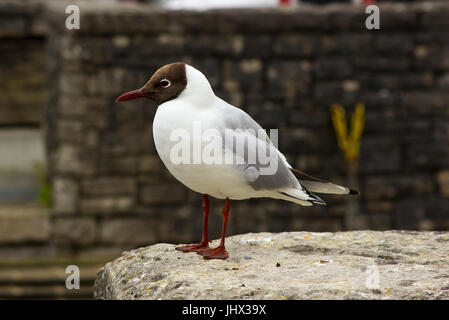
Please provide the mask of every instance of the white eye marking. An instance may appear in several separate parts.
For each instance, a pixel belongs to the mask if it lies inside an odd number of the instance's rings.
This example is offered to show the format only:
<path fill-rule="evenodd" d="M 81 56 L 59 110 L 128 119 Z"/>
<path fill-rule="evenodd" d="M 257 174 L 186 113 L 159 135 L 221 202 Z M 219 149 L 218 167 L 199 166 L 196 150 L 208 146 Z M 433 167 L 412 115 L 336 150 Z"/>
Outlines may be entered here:
<path fill-rule="evenodd" d="M 167 79 L 162 79 L 160 82 L 162 86 L 162 87 L 167 88 L 171 86 L 171 82 Z"/>

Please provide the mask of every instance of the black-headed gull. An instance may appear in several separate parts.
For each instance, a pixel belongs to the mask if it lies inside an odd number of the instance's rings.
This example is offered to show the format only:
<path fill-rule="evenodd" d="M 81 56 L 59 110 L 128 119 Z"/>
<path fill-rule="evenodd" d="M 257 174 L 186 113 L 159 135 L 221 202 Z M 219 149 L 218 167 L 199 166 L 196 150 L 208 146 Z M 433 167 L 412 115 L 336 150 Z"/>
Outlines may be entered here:
<path fill-rule="evenodd" d="M 200 71 L 189 65 L 181 62 L 177 62 L 161 67 L 141 89 L 128 92 L 117 98 L 116 102 L 140 98 L 148 98 L 159 104 L 153 123 L 153 135 L 156 148 L 161 159 L 172 175 L 192 190 L 202 194 L 203 208 L 203 230 L 202 239 L 199 244 L 180 246 L 175 249 L 186 252 L 196 252 L 206 258 L 226 259 L 228 254 L 225 248 L 225 234 L 231 199 L 236 200 L 265 197 L 286 200 L 305 206 L 316 204 L 324 205 L 326 203 L 312 192 L 334 194 L 358 194 L 357 191 L 312 177 L 291 167 L 284 156 L 276 148 L 260 125 L 242 110 L 229 104 L 215 95 L 206 77 Z M 208 225 L 209 204 L 208 195 L 225 200 L 221 240 L 218 248 L 209 248 Z"/>

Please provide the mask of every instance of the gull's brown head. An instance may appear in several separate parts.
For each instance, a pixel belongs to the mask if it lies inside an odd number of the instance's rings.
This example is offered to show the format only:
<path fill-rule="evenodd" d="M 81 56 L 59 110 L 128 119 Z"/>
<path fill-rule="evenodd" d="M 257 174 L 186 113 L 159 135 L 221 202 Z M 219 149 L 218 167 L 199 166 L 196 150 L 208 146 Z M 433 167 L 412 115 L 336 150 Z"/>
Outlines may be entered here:
<path fill-rule="evenodd" d="M 186 69 L 185 63 L 181 62 L 174 63 L 168 64 L 156 71 L 150 79 L 142 88 L 132 91 L 123 94 L 116 99 L 116 102 L 125 101 L 140 98 L 147 98 L 155 101 L 158 105 L 175 98 L 184 90 L 187 84 Z"/>

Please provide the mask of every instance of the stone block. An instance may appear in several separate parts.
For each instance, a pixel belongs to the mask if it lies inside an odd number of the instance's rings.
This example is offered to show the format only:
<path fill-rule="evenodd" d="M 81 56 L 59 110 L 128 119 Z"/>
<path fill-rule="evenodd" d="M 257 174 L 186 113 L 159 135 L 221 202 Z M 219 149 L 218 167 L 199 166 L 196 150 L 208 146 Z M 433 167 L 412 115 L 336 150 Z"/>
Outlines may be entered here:
<path fill-rule="evenodd" d="M 370 108 L 379 108 L 383 109 L 388 108 L 394 108 L 396 113 L 397 112 L 403 111 L 397 106 L 401 106 L 399 97 L 387 88 L 383 88 L 379 90 L 372 89 L 368 91 L 362 91 L 355 101 L 350 105 L 354 105 L 354 103 L 361 101 Z"/>
<path fill-rule="evenodd" d="M 449 197 L 449 170 L 442 170 L 437 173 L 437 180 L 440 193 L 445 197 Z"/>
<path fill-rule="evenodd" d="M 157 221 L 150 219 L 131 218 L 123 219 L 116 218 L 118 219 L 111 219 L 103 220 L 100 224 L 100 241 L 104 244 L 123 244 L 144 245 L 148 245 L 155 242 L 157 239 Z"/>
<path fill-rule="evenodd" d="M 390 108 L 386 108 L 382 111 L 376 108 L 369 108 L 365 109 L 365 123 L 363 133 L 365 135 L 377 134 L 381 133 L 396 134 L 402 133 L 405 127 L 415 128 L 417 132 L 421 133 L 420 130 L 427 126 L 428 122 L 424 122 L 422 128 L 419 123 L 415 122 L 411 123 L 399 120 L 403 118 L 400 116 L 401 108 L 392 107 Z M 410 137 L 408 136 L 402 136 L 402 138 L 407 139 Z"/>
<path fill-rule="evenodd" d="M 246 112 L 261 125 L 262 128 L 267 129 L 276 129 L 283 128 L 286 124 L 288 116 L 287 112 L 279 112 L 279 104 L 281 103 L 270 101 L 263 101 L 256 96 L 252 95 L 247 97 L 246 102 Z M 278 138 L 280 139 L 282 138 L 283 130 L 280 130 Z"/>
<path fill-rule="evenodd" d="M 417 6 L 411 6 L 406 3 L 382 3 L 380 8 L 384 14 L 382 16 L 383 21 L 382 26 L 390 29 L 403 30 L 408 29 L 418 24 L 419 19 L 419 13 L 426 4 L 427 3 L 418 3 Z"/>
<path fill-rule="evenodd" d="M 259 59 L 244 59 L 236 63 L 229 61 L 224 62 L 224 68 L 223 75 L 224 81 L 223 85 L 225 89 L 231 92 L 237 92 L 242 91 L 248 94 L 252 92 L 260 92 L 263 86 L 262 77 L 263 76 L 262 63 Z"/>
<path fill-rule="evenodd" d="M 83 123 L 79 121 L 67 120 L 62 119 L 57 122 L 57 131 L 58 139 L 63 142 L 70 142 L 82 144 L 84 140 Z"/>
<path fill-rule="evenodd" d="M 61 145 L 58 149 L 54 155 L 54 159 L 55 171 L 60 174 L 79 174 L 84 169 L 82 163 L 81 157 L 82 157 L 80 148 L 76 146 L 68 145 Z"/>
<path fill-rule="evenodd" d="M 96 235 L 96 224 L 94 219 L 90 217 L 65 217 L 55 219 L 53 229 L 53 239 L 57 245 L 80 245 L 85 246 L 94 243 Z"/>
<path fill-rule="evenodd" d="M 292 161 L 292 165 L 294 168 L 298 168 L 302 171 L 309 173 L 318 172 L 323 165 L 324 160 L 318 155 L 316 154 L 312 154 L 308 153 L 306 154 L 300 155 L 297 157 L 295 162 Z"/>
<path fill-rule="evenodd" d="M 406 153 L 406 164 L 407 168 L 419 169 L 428 169 L 446 167 L 449 162 L 449 150 L 446 148 L 441 148 L 441 146 L 437 144 L 433 141 L 428 140 L 408 146 Z"/>
<path fill-rule="evenodd" d="M 434 128 L 434 129 L 432 133 L 433 138 L 437 141 L 445 141 L 449 141 L 449 117 L 438 117 L 438 119 L 435 119 L 434 124 L 433 122 Z"/>
<path fill-rule="evenodd" d="M 104 197 L 89 198 L 81 199 L 80 205 L 82 214 L 95 215 L 124 214 L 129 213 L 132 209 L 134 205 L 134 200 L 132 196 L 102 196 Z"/>
<path fill-rule="evenodd" d="M 324 59 L 317 59 L 313 65 L 313 72 L 315 76 L 319 79 L 326 79 L 326 80 L 350 78 L 354 74 L 353 66 L 347 59 L 343 58 L 334 58 L 332 59 L 326 58 Z"/>
<path fill-rule="evenodd" d="M 125 174 L 127 175 L 136 173 L 138 162 L 138 157 L 128 156 L 114 158 L 102 156 L 99 161 L 99 173 L 104 175 L 109 174 Z"/>
<path fill-rule="evenodd" d="M 374 40 L 374 50 L 377 52 L 390 53 L 399 54 L 403 54 L 407 55 L 409 53 L 413 52 L 414 46 L 414 40 L 412 35 L 408 33 L 397 33 L 389 32 L 388 34 L 384 34 L 380 33 L 375 36 L 373 40 Z"/>
<path fill-rule="evenodd" d="M 439 71 L 445 71 L 449 70 L 449 60 L 448 56 L 449 50 L 448 48 L 433 44 L 427 45 L 420 45 L 415 48 L 414 52 L 414 56 L 413 65 L 420 69 L 429 69 Z"/>
<path fill-rule="evenodd" d="M 369 137 L 367 136 L 362 138 L 360 150 L 360 172 L 364 173 L 386 173 L 397 172 L 401 165 L 401 148 L 398 142 L 388 137 Z"/>
<path fill-rule="evenodd" d="M 370 88 L 377 88 L 381 89 L 384 88 L 392 90 L 395 89 L 408 89 L 415 90 L 418 88 L 430 88 L 434 86 L 434 77 L 432 73 L 426 71 L 424 72 L 416 72 L 410 73 L 406 72 L 399 74 L 387 73 L 383 74 L 363 73 L 358 74 L 357 76 L 360 80 L 363 87 Z"/>
<path fill-rule="evenodd" d="M 75 179 L 57 176 L 53 178 L 52 193 L 52 205 L 53 211 L 57 214 L 72 214 L 76 213 L 78 209 L 79 193 L 79 188 L 78 183 Z"/>
<path fill-rule="evenodd" d="M 356 56 L 353 61 L 354 65 L 358 70 L 381 71 L 394 71 L 401 72 L 405 71 L 409 69 L 412 63 L 409 57 L 403 57 L 379 55 L 366 55 L 362 56 Z"/>
<path fill-rule="evenodd" d="M 221 34 L 217 35 L 198 35 L 193 38 L 189 38 L 185 37 L 185 43 L 184 52 L 197 56 L 206 56 L 206 53 L 213 55 L 217 55 L 229 57 L 230 56 L 238 56 L 242 51 L 244 40 L 245 39 L 241 36 L 230 34 Z"/>
<path fill-rule="evenodd" d="M 157 156 L 153 155 L 144 155 L 138 159 L 138 167 L 139 172 L 144 173 L 160 173 L 162 169 L 163 164 L 162 162 Z"/>
<path fill-rule="evenodd" d="M 368 200 L 365 207 L 364 211 L 368 212 L 369 215 L 373 214 L 375 215 L 377 214 L 382 216 L 387 214 L 391 217 L 393 212 L 394 214 L 394 202 L 386 200 L 385 201 L 373 200 L 374 201 Z M 364 194 L 369 194 L 364 189 Z"/>
<path fill-rule="evenodd" d="M 332 34 L 327 34 L 320 37 L 320 43 L 319 48 L 320 52 L 327 54 L 343 54 L 346 56 L 350 55 L 363 53 L 372 52 L 374 40 L 373 39 L 373 35 L 365 32 L 361 33 L 346 32 L 342 33 Z"/>
<path fill-rule="evenodd" d="M 416 34 L 416 43 L 420 45 L 423 44 L 434 44 L 445 45 L 449 44 L 449 40 L 447 31 L 443 29 L 439 30 L 419 30 Z"/>
<path fill-rule="evenodd" d="M 319 43 L 317 37 L 312 35 L 296 34 L 286 34 L 278 36 L 274 40 L 273 47 L 273 51 L 274 55 L 279 56 L 286 56 L 301 57 L 310 57 L 316 54 Z"/>
<path fill-rule="evenodd" d="M 449 73 L 445 73 L 441 75 L 436 79 L 436 81 L 437 87 L 445 89 L 449 88 Z"/>
<path fill-rule="evenodd" d="M 69 94 L 78 95 L 83 94 L 83 88 L 85 83 L 85 79 L 83 75 L 79 73 L 67 72 L 62 72 L 59 79 L 59 88 L 63 94 Z"/>
<path fill-rule="evenodd" d="M 16 205 L 12 206 L 4 206 L 0 208 L 0 243 L 7 244 L 41 243 L 49 241 L 50 233 L 50 222 L 49 213 L 47 209 L 32 205 Z"/>
<path fill-rule="evenodd" d="M 235 41 L 235 46 L 239 47 L 243 47 L 241 54 L 246 57 L 267 57 L 271 56 L 273 46 L 274 42 L 274 38 L 270 35 L 266 34 L 249 34 L 239 40 Z"/>
<path fill-rule="evenodd" d="M 313 92 L 313 100 L 317 105 L 322 106 L 330 107 L 330 105 L 334 103 L 338 103 L 343 104 L 342 97 L 343 89 L 341 81 L 331 80 L 322 80 L 320 81 L 316 81 L 312 88 Z"/>
<path fill-rule="evenodd" d="M 65 94 L 60 97 L 58 103 L 58 110 L 61 115 L 66 116 L 84 116 L 87 111 L 88 107 L 88 103 L 86 99 L 80 99 L 75 95 L 71 95 Z"/>
<path fill-rule="evenodd" d="M 280 148 L 283 152 L 288 153 L 297 154 L 299 149 L 303 152 L 313 153 L 319 152 L 325 150 L 331 150 L 336 142 L 328 138 L 327 134 L 321 134 L 316 132 L 312 129 L 308 128 L 299 128 L 297 129 L 291 129 L 287 131 L 280 132 L 279 142 Z"/>
<path fill-rule="evenodd" d="M 434 190 L 432 176 L 424 174 L 408 174 L 404 176 L 392 175 L 385 175 L 369 177 L 366 178 L 366 184 L 364 190 L 365 197 L 369 200 L 392 199 L 403 197 L 411 197 L 420 196 L 433 193 Z"/>
<path fill-rule="evenodd" d="M 90 179 L 86 179 L 82 181 L 82 192 L 83 196 L 90 196 L 125 195 L 131 195 L 135 194 L 136 190 L 136 180 L 132 177 L 113 177 L 105 176 L 107 177 L 102 177 Z"/>
<path fill-rule="evenodd" d="M 414 230 L 441 230 L 440 223 L 444 226 L 447 221 L 447 216 L 449 213 L 449 201 L 447 198 L 443 198 L 433 195 L 433 196 L 409 198 L 401 200 L 396 203 L 395 224 L 400 226 L 405 229 Z"/>
<path fill-rule="evenodd" d="M 307 61 L 274 61 L 267 66 L 267 72 L 266 76 L 268 85 L 266 95 L 275 98 L 284 98 L 288 100 L 296 100 L 298 96 L 309 92 L 309 86 L 311 82 L 311 64 Z"/>
<path fill-rule="evenodd" d="M 26 22 L 25 17 L 17 13 L 12 15 L 7 15 L 6 18 L 3 14 L 0 24 L 0 36 L 5 37 L 17 37 L 17 36 L 21 37 L 25 35 L 26 33 Z"/>
<path fill-rule="evenodd" d="M 449 27 L 449 22 L 447 18 L 449 15 L 449 9 L 444 2 L 437 2 L 429 4 L 428 3 L 426 7 L 425 4 L 421 4 L 420 12 L 421 14 L 419 22 L 420 27 L 422 27 L 426 29 L 445 30 Z"/>
<path fill-rule="evenodd" d="M 142 204 L 149 205 L 178 204 L 186 200 L 187 198 L 187 188 L 179 184 L 168 185 L 166 184 L 159 184 L 157 185 L 145 185 L 141 188 L 140 195 L 140 200 Z"/>

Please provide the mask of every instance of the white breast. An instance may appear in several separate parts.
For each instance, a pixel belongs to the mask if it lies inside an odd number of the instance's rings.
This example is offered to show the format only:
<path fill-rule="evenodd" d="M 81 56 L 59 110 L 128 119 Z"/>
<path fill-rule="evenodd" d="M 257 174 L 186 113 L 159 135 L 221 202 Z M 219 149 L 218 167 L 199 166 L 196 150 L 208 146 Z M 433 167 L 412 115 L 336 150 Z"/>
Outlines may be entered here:
<path fill-rule="evenodd" d="M 254 191 L 239 173 L 234 166 L 227 164 L 205 164 L 202 158 L 193 158 L 198 150 L 197 146 L 200 147 L 200 156 L 202 155 L 206 146 L 211 147 L 211 142 L 202 141 L 202 135 L 206 130 L 224 128 L 223 121 L 217 118 L 218 113 L 214 112 L 214 107 L 199 109 L 189 104 L 184 103 L 178 99 L 174 99 L 159 106 L 154 119 L 153 128 L 153 135 L 157 151 L 161 159 L 172 175 L 189 188 L 199 193 L 208 194 L 217 198 L 245 199 L 253 196 Z M 183 135 L 190 151 L 189 163 L 179 163 L 180 153 L 173 154 L 173 150 L 179 150 L 180 142 L 180 134 Z M 197 135 L 199 127 L 202 134 Z M 195 163 L 195 160 L 200 160 L 200 163 Z"/>

